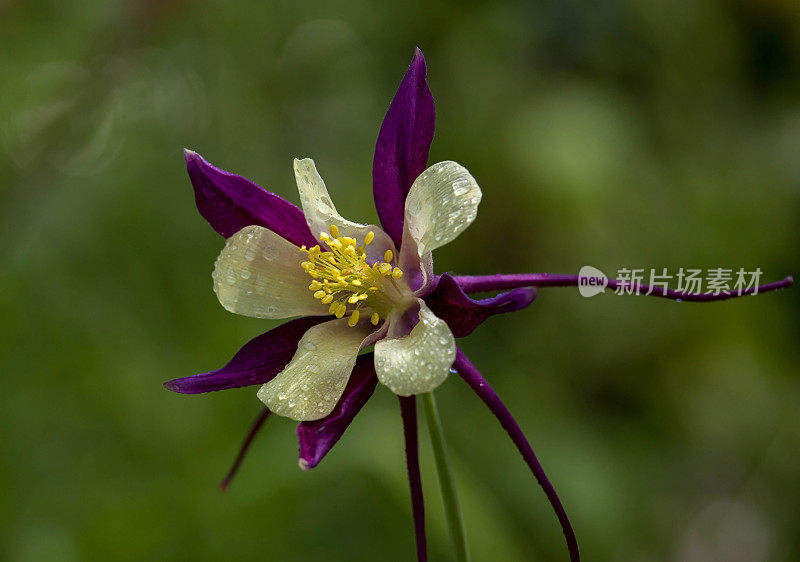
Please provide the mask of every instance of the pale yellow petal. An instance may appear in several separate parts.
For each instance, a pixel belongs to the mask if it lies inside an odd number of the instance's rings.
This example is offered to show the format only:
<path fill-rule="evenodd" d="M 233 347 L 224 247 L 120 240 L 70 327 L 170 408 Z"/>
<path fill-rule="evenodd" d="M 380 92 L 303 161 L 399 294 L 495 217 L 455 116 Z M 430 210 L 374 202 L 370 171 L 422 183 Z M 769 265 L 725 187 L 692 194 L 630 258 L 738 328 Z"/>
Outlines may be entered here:
<path fill-rule="evenodd" d="M 312 159 L 306 158 L 301 160 L 295 159 L 294 164 L 297 184 L 303 210 L 312 233 L 319 238 L 321 233 L 330 233 L 330 225 L 335 225 L 339 230 L 340 235 L 354 238 L 361 246 L 370 231 L 374 233 L 374 240 L 364 248 L 370 261 L 379 261 L 387 250 L 396 253 L 394 245 L 386 233 L 379 226 L 355 223 L 344 219 L 337 211 L 330 197 L 324 182 L 318 172 Z"/>
<path fill-rule="evenodd" d="M 213 274 L 214 289 L 221 304 L 229 311 L 251 317 L 276 319 L 304 315 L 327 315 L 327 308 L 314 299 L 308 288 L 310 278 L 299 264 L 308 257 L 298 247 L 268 229 L 258 226 L 248 226 L 230 237 L 216 262 Z"/>
<path fill-rule="evenodd" d="M 428 392 L 437 388 L 447 377 L 456 355 L 454 338 L 446 323 L 434 315 L 420 299 L 419 321 L 407 336 L 396 338 L 386 338 L 376 343 L 374 348 L 376 372 L 379 380 L 396 394 L 406 396 Z"/>
<path fill-rule="evenodd" d="M 257 395 L 274 413 L 299 421 L 308 421 L 324 418 L 333 410 L 345 388 L 363 341 L 372 331 L 368 324 L 349 327 L 347 318 L 326 322 L 310 328 L 299 342 L 297 351 L 289 364 L 272 380 L 261 387 Z"/>
<path fill-rule="evenodd" d="M 423 172 L 413 183 L 405 202 L 404 246 L 406 233 L 417 243 L 417 256 L 422 257 L 427 253 L 452 241 L 472 223 L 477 214 L 477 208 L 482 196 L 481 191 L 476 181 L 463 166 L 451 161 L 445 161 L 433 165 Z"/>

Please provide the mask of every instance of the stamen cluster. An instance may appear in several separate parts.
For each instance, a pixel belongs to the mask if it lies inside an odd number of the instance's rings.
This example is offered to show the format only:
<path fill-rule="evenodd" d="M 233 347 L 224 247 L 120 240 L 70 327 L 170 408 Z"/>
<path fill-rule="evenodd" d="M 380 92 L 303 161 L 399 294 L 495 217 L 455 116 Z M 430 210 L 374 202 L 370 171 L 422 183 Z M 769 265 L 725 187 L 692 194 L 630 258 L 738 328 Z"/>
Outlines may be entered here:
<path fill-rule="evenodd" d="M 395 298 L 400 296 L 400 290 L 396 282 L 404 273 L 397 267 L 392 265 L 394 257 L 392 250 L 385 251 L 383 262 L 378 261 L 370 265 L 367 261 L 366 247 L 374 240 L 374 232 L 367 232 L 362 245 L 358 245 L 357 240 L 346 236 L 341 236 L 337 225 L 330 225 L 330 234 L 322 232 L 319 239 L 330 249 L 324 252 L 319 245 L 309 248 L 303 245 L 300 249 L 308 254 L 309 260 L 301 263 L 301 267 L 314 279 L 308 287 L 315 298 L 325 304 L 329 304 L 329 312 L 340 319 L 350 310 L 349 326 L 354 326 L 358 323 L 362 309 L 372 310 L 370 320 L 373 325 L 377 325 L 381 317 L 385 317 L 394 305 Z"/>

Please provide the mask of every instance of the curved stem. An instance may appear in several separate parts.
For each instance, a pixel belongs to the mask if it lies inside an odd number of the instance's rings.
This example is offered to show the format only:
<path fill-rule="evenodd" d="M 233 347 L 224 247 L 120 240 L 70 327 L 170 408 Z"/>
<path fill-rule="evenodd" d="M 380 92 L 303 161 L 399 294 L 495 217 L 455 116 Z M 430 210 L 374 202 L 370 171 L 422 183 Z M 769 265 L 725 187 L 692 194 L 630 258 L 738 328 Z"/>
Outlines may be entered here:
<path fill-rule="evenodd" d="M 424 502 L 420 468 L 419 463 L 416 400 L 415 396 L 406 397 L 398 396 L 400 403 L 404 434 L 407 467 L 410 489 L 414 522 L 418 562 L 427 562 Z"/>
<path fill-rule="evenodd" d="M 541 465 L 519 426 L 507 408 L 479 372 L 458 347 L 457 354 L 453 367 L 489 408 L 509 435 L 528 465 L 552 506 L 558 519 L 567 543 L 570 558 L 571 562 L 579 562 L 580 558 L 577 541 L 569 519 L 554 488 L 548 479 Z"/>
<path fill-rule="evenodd" d="M 450 534 L 454 557 L 455 562 L 468 562 L 470 558 L 467 544 L 465 528 L 452 472 L 450 468 L 441 421 L 433 392 L 429 392 L 421 395 L 425 411 L 437 473 L 439 480 L 445 514 Z"/>
<path fill-rule="evenodd" d="M 557 274 L 539 273 L 537 274 L 504 274 L 481 276 L 468 276 L 454 277 L 457 283 L 466 293 L 509 289 L 520 287 L 557 287 L 580 286 L 580 276 Z M 726 300 L 748 295 L 753 295 L 785 288 L 793 285 L 793 278 L 789 276 L 781 280 L 763 285 L 737 291 L 723 291 L 717 294 L 709 293 L 694 293 L 669 289 L 622 280 L 608 279 L 607 288 L 615 290 L 624 288 L 626 292 L 638 295 L 655 296 L 679 301 L 698 302 L 708 302 Z"/>
<path fill-rule="evenodd" d="M 227 491 L 231 482 L 237 473 L 249 449 L 260 430 L 268 418 L 271 412 L 268 408 L 264 408 L 252 425 L 230 469 L 219 485 L 220 491 Z"/>

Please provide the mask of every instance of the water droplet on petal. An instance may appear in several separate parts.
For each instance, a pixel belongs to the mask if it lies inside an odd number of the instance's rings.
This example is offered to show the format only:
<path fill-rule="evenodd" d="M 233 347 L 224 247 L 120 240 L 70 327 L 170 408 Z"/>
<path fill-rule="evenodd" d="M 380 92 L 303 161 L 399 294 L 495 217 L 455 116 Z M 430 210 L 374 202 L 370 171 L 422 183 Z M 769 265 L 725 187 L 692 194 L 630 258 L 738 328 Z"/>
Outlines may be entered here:
<path fill-rule="evenodd" d="M 461 179 L 453 183 L 454 193 L 457 196 L 461 196 L 465 194 L 469 191 L 470 185 L 469 181 L 465 179 Z"/>

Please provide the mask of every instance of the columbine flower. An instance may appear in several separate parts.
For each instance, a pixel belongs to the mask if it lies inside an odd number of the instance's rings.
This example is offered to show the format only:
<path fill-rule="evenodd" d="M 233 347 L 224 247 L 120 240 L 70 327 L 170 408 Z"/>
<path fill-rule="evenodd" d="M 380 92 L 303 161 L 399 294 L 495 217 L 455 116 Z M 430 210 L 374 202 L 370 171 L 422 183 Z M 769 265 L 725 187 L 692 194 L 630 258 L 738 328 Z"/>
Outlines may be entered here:
<path fill-rule="evenodd" d="M 298 317 L 250 341 L 222 369 L 165 383 L 170 390 L 190 394 L 261 384 L 256 396 L 267 406 L 255 423 L 223 486 L 229 483 L 251 441 L 271 411 L 299 421 L 300 468 L 311 469 L 331 450 L 380 382 L 400 397 L 419 559 L 425 560 L 424 514 L 418 461 L 415 395 L 429 392 L 444 382 L 450 372 L 457 372 L 490 408 L 514 442 L 553 505 L 565 535 L 572 560 L 579 560 L 577 543 L 563 507 L 517 423 L 484 378 L 456 346 L 455 339 L 468 335 L 490 315 L 524 309 L 536 298 L 535 286 L 576 285 L 577 276 L 534 274 L 463 277 L 433 274 L 432 251 L 454 240 L 475 219 L 482 192 L 475 180 L 463 166 L 449 160 L 426 167 L 434 126 L 434 104 L 426 82 L 425 60 L 418 49 L 381 125 L 373 162 L 373 195 L 382 227 L 348 221 L 338 213 L 311 158 L 293 161 L 302 210 L 244 178 L 215 168 L 192 150 L 184 153 L 200 213 L 227 242 L 215 265 L 212 282 L 220 303 L 230 312 L 259 318 L 278 319 Z M 725 293 L 715 296 L 680 293 L 655 287 L 646 294 L 686 300 L 718 300 L 736 295 Z M 484 300 L 471 300 L 467 292 L 512 290 Z M 762 292 L 792 283 L 788 280 L 754 289 Z"/>
<path fill-rule="evenodd" d="M 456 238 L 475 218 L 482 192 L 468 171 L 454 162 L 443 162 L 426 169 L 411 185 L 405 201 L 402 252 L 380 227 L 350 222 L 339 215 L 312 160 L 295 160 L 294 167 L 305 219 L 316 244 L 297 246 L 276 232 L 260 225 L 248 225 L 229 238 L 213 273 L 215 293 L 226 310 L 249 316 L 271 319 L 310 315 L 328 318 L 304 332 L 291 362 L 273 379 L 262 386 L 257 395 L 272 412 L 300 421 L 314 421 L 328 416 L 341 398 L 361 350 L 374 343 L 374 364 L 378 379 L 398 395 L 409 396 L 431 391 L 445 380 L 455 358 L 455 340 L 446 322 L 435 315 L 422 298 L 431 292 L 435 280 L 431 272 L 431 251 Z M 197 155 L 189 153 L 187 158 L 201 162 Z"/>

